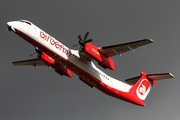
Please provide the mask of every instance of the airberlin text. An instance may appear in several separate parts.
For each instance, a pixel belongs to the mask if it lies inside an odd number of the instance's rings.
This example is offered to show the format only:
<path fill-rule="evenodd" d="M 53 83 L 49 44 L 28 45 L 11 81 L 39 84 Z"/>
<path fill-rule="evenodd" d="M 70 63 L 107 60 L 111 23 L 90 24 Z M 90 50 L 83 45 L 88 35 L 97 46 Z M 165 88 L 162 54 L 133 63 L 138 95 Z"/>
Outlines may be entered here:
<path fill-rule="evenodd" d="M 63 46 L 65 45 L 61 44 L 59 43 L 61 42 L 59 42 L 54 38 L 46 33 L 42 31 L 40 31 L 40 37 L 44 40 L 48 42 L 53 46 L 56 46 L 54 47 L 60 50 L 65 54 L 68 56 L 70 56 L 70 50 L 67 48 Z"/>

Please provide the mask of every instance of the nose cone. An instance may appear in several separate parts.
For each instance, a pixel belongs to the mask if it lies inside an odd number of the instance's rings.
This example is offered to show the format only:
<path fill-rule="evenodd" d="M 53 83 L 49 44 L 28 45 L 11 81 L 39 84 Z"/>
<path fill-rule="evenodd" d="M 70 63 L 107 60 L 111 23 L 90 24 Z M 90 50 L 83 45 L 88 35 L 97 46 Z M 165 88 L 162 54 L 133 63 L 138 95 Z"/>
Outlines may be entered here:
<path fill-rule="evenodd" d="M 18 22 L 16 21 L 9 21 L 11 22 L 7 22 L 7 29 L 10 31 L 14 31 L 15 32 L 17 30 L 14 30 L 19 28 Z"/>
<path fill-rule="evenodd" d="M 16 25 L 18 23 L 15 21 L 9 21 L 11 22 L 7 22 L 7 25 L 12 27 Z"/>

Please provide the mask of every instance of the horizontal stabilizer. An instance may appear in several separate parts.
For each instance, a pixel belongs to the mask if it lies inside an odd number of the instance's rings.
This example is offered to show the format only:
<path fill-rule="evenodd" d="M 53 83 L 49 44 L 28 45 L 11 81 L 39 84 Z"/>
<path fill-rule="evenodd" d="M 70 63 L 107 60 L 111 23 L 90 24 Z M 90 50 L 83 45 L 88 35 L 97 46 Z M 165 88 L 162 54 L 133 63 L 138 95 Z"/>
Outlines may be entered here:
<path fill-rule="evenodd" d="M 175 77 L 170 73 L 160 73 L 158 74 L 148 74 L 146 75 L 147 79 L 152 80 L 159 80 L 173 78 Z M 136 77 L 135 77 L 128 79 L 125 80 L 126 82 L 132 85 L 136 83 L 141 77 L 142 76 L 138 76 Z"/>
<path fill-rule="evenodd" d="M 160 80 L 165 79 L 174 78 L 174 76 L 170 73 L 162 73 L 158 74 L 148 74 L 147 77 L 148 79 L 155 80 Z"/>
<path fill-rule="evenodd" d="M 125 80 L 126 82 L 132 85 L 136 83 L 141 77 L 142 76 L 140 76 L 131 78 Z"/>

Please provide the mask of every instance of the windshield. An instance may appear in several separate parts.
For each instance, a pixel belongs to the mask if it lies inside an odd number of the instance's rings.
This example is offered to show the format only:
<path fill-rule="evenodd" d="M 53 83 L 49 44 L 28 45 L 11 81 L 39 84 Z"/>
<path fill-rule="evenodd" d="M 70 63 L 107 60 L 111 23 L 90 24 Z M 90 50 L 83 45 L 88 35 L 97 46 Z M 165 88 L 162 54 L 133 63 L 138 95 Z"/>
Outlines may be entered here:
<path fill-rule="evenodd" d="M 26 23 L 30 25 L 31 25 L 31 22 L 30 22 L 26 20 L 18 20 L 21 22 Z"/>

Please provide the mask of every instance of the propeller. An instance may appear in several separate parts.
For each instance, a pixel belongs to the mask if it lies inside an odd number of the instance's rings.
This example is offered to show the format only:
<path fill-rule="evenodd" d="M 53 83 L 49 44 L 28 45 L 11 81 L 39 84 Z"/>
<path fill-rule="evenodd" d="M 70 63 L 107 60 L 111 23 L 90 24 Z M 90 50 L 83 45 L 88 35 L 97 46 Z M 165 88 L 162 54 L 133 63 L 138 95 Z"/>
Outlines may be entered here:
<path fill-rule="evenodd" d="M 83 39 L 82 38 L 80 34 L 78 35 L 79 41 L 78 42 L 80 43 L 72 46 L 75 47 L 81 45 L 80 49 L 81 48 L 84 47 L 85 44 L 89 42 L 92 42 L 94 40 L 92 39 L 88 39 L 87 41 L 87 39 L 89 32 L 90 31 L 86 32 L 86 33 Z"/>
<path fill-rule="evenodd" d="M 35 48 L 35 52 L 29 55 L 30 57 L 38 53 L 39 54 L 41 54 L 43 52 L 41 51 L 36 47 Z"/>

